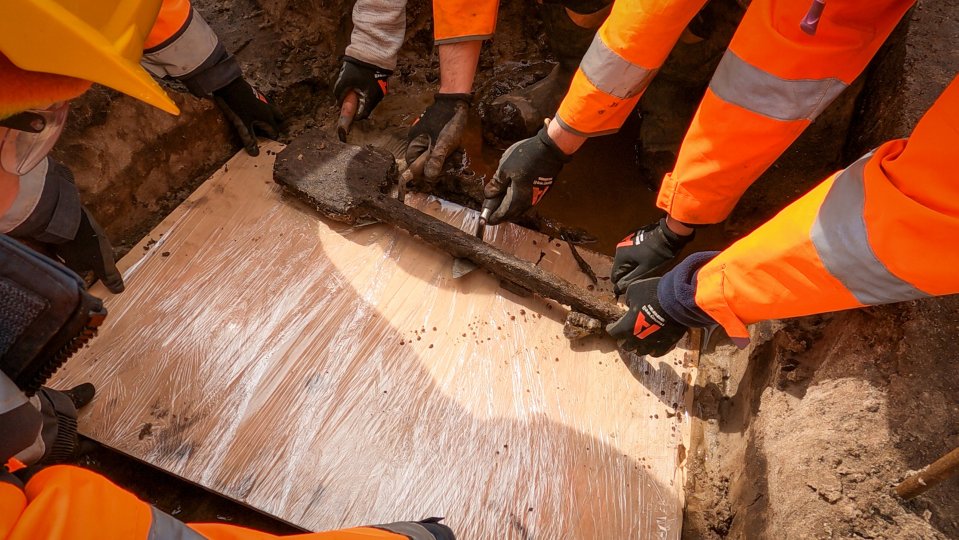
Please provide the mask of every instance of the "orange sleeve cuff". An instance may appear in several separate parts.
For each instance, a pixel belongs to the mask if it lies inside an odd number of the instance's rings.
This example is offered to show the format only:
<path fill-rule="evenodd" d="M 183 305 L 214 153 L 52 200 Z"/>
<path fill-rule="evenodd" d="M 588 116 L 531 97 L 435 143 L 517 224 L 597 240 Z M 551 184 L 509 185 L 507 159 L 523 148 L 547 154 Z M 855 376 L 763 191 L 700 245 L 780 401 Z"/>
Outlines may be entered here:
<path fill-rule="evenodd" d="M 736 316 L 727 301 L 724 290 L 725 278 L 725 264 L 717 263 L 715 258 L 700 269 L 697 276 L 697 288 L 695 298 L 696 304 L 723 327 L 729 337 L 734 338 L 749 338 L 749 333 L 744 322 Z"/>
<path fill-rule="evenodd" d="M 434 24 L 434 36 L 436 45 L 468 41 L 488 39 L 494 34 L 499 0 L 434 0 L 433 4 Z"/>
<path fill-rule="evenodd" d="M 623 99 L 617 98 L 597 88 L 586 76 L 580 68 L 574 76 L 569 90 L 558 109 L 557 116 L 562 126 L 572 132 L 585 137 L 600 136 L 617 132 L 622 126 L 640 98 L 642 94 Z"/>
<path fill-rule="evenodd" d="M 152 29 L 143 45 L 144 49 L 149 49 L 157 46 L 165 42 L 178 33 L 188 20 L 191 10 L 191 5 L 190 0 L 164 0 L 162 4 L 156 20 Z"/>

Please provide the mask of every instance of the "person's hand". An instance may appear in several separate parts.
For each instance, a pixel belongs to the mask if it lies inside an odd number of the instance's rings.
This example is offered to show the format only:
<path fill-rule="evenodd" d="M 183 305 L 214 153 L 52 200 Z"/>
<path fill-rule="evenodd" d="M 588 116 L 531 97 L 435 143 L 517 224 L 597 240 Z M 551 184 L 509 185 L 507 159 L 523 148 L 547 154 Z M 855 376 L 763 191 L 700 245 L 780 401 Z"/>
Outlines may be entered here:
<path fill-rule="evenodd" d="M 40 243 L 68 267 L 84 278 L 91 272 L 114 294 L 124 291 L 124 283 L 115 263 L 114 250 L 104 231 L 87 208 L 82 205 L 72 171 L 66 166 L 49 157 L 27 175 L 43 174 L 42 182 L 44 186 L 43 194 L 30 215 L 26 220 L 8 233 L 12 237 Z M 40 178 L 30 178 L 32 182 Z"/>
<path fill-rule="evenodd" d="M 430 181 L 438 177 L 448 156 L 459 148 L 466 125 L 471 94 L 438 94 L 434 95 L 434 101 L 417 120 L 408 132 L 405 158 L 408 166 L 412 166 L 418 159 L 425 160 L 423 174 Z"/>
<path fill-rule="evenodd" d="M 668 229 L 665 218 L 657 222 L 643 227 L 628 236 L 617 245 L 611 272 L 611 280 L 614 292 L 617 296 L 626 291 L 630 284 L 644 277 L 675 258 L 687 243 L 691 241 L 694 235 L 681 236 Z"/>
<path fill-rule="evenodd" d="M 606 331 L 617 340 L 622 340 L 621 347 L 628 351 L 633 351 L 640 355 L 662 356 L 671 350 L 689 329 L 673 319 L 663 309 L 659 299 L 657 289 L 661 278 L 650 278 L 633 283 L 626 289 L 626 302 L 629 310 L 623 317 L 607 326 Z"/>
<path fill-rule="evenodd" d="M 283 119 L 279 109 L 240 76 L 227 85 L 213 92 L 214 100 L 230 121 L 239 135 L 248 154 L 256 157 L 259 153 L 257 137 L 258 133 L 270 139 L 277 140 L 284 127 Z"/>
<path fill-rule="evenodd" d="M 86 207 L 81 207 L 80 223 L 75 237 L 71 240 L 62 243 L 50 244 L 51 249 L 64 263 L 68 267 L 82 276 L 91 271 L 112 293 L 117 294 L 123 292 L 125 286 L 121 275 L 116 266 L 113 248 L 104 231 Z"/>
<path fill-rule="evenodd" d="M 333 88 L 333 93 L 337 100 L 337 104 L 342 107 L 345 98 L 350 91 L 355 92 L 358 98 L 358 106 L 354 119 L 361 120 L 367 118 L 373 110 L 388 92 L 388 77 L 392 74 L 392 70 L 387 70 L 351 57 L 345 56 Z"/>
<path fill-rule="evenodd" d="M 484 187 L 484 212 L 489 214 L 488 223 L 495 224 L 516 218 L 541 200 L 562 168 L 572 158 L 560 150 L 552 140 L 544 126 L 536 136 L 515 143 L 505 151 L 491 180 Z"/>

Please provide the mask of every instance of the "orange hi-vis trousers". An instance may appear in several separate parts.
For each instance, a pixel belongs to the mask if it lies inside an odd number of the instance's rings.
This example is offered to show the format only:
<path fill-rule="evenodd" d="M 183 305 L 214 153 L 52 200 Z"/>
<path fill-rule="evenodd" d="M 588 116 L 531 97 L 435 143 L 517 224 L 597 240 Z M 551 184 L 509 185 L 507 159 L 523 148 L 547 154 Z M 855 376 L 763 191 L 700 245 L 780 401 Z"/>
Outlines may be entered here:
<path fill-rule="evenodd" d="M 776 319 L 959 293 L 959 180 L 956 175 L 959 165 L 956 143 L 959 139 L 959 77 L 955 78 L 918 124 L 909 139 L 890 141 L 834 175 L 746 237 L 733 244 L 699 270 L 695 300 L 698 306 L 723 326 L 731 337 L 749 337 L 745 325 L 761 320 Z"/>
<path fill-rule="evenodd" d="M 23 489 L 13 483 L 0 480 L 0 537 L 9 540 L 65 539 L 76 540 L 137 540 L 141 539 L 220 540 L 264 540 L 280 538 L 274 535 L 227 524 L 184 524 L 132 495 L 98 474 L 73 466 L 53 466 L 42 470 L 32 477 Z M 424 529 L 417 531 L 415 523 L 401 522 L 396 524 L 287 536 L 281 538 L 295 540 L 434 540 L 433 535 Z M 404 532 L 391 532 L 385 528 L 394 526 Z"/>
<path fill-rule="evenodd" d="M 915 0 L 846 0 L 827 2 L 815 35 L 806 35 L 799 24 L 810 5 L 810 0 L 753 0 L 714 75 L 684 139 L 673 171 L 665 176 L 656 204 L 674 218 L 688 224 L 716 224 L 727 217 L 743 193 L 862 71 Z"/>

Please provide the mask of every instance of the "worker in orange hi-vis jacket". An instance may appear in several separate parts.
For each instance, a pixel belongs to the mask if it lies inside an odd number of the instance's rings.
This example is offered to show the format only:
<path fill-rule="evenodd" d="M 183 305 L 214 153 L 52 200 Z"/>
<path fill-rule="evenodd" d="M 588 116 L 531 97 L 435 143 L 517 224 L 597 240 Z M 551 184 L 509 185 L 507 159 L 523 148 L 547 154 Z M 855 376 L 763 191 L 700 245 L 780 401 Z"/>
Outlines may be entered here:
<path fill-rule="evenodd" d="M 76 466 L 56 465 L 34 472 L 24 484 L 19 477 L 9 473 L 0 473 L 0 535 L 9 540 L 61 539 L 66 540 L 146 540 L 150 539 L 217 540 L 264 540 L 282 538 L 293 540 L 456 540 L 451 530 L 434 518 L 416 522 L 399 522 L 331 531 L 279 536 L 237 526 L 217 523 L 184 524 L 96 473 Z"/>
<path fill-rule="evenodd" d="M 27 398 L 4 373 L 0 372 L 0 474 L 0 538 L 11 540 L 59 539 L 66 540 L 143 540 L 158 539 L 265 540 L 280 537 L 228 524 L 185 524 L 138 498 L 97 473 L 75 466 L 55 464 L 69 457 L 67 439 L 76 436 L 75 411 L 93 397 L 93 385 L 86 384 L 66 392 L 43 389 L 33 398 Z M 331 531 L 287 536 L 283 538 L 302 540 L 456 540 L 453 532 L 436 517 L 419 521 L 405 521 Z M 47 447 L 42 456 L 35 451 L 46 443 Z M 73 415 L 73 423 L 64 420 L 65 415 Z"/>
<path fill-rule="evenodd" d="M 919 122 L 908 139 L 889 141 L 835 174 L 766 223 L 722 252 L 694 253 L 661 278 L 642 279 L 629 285 L 625 292 L 629 313 L 607 329 L 629 349 L 658 356 L 671 349 L 688 328 L 720 324 L 735 341 L 748 339 L 746 325 L 760 320 L 777 319 L 959 293 L 959 249 L 955 248 L 959 227 L 959 186 L 955 173 L 959 162 L 954 147 L 959 138 L 959 80 L 957 76 Z"/>
<path fill-rule="evenodd" d="M 0 163 L 0 233 L 45 244 L 66 264 L 81 274 L 92 271 L 114 294 L 123 291 L 122 277 L 116 269 L 112 247 L 91 213 L 81 203 L 70 169 L 46 156 L 65 124 L 69 100 L 83 93 L 93 81 L 110 86 L 175 114 L 178 110 L 138 61 L 155 75 L 180 79 L 195 95 L 214 98 L 234 125 L 250 154 L 257 154 L 256 130 L 274 138 L 282 125 L 278 110 L 244 80 L 238 62 L 226 51 L 206 22 L 192 9 L 188 0 L 147 1 L 152 13 L 132 8 L 136 2 L 25 0 L 8 8 L 0 19 Z M 126 15 L 132 11 L 143 19 L 134 23 L 137 34 L 122 34 L 127 29 L 112 25 L 110 17 Z M 99 26 L 104 29 L 102 34 L 91 33 Z"/>
<path fill-rule="evenodd" d="M 613 288 L 621 294 L 632 283 L 670 262 L 692 238 L 695 227 L 718 223 L 726 218 L 745 191 L 862 71 L 915 0 L 847 0 L 810 5 L 810 0 L 753 0 L 714 75 L 682 143 L 674 169 L 664 179 L 656 204 L 667 213 L 665 218 L 637 230 L 618 246 L 612 273 Z M 486 187 L 484 207 L 492 224 L 515 218 L 540 200 L 564 165 L 587 138 L 618 131 L 685 26 L 702 4 L 702 0 L 619 0 L 596 36 L 552 122 L 535 137 L 521 141 L 506 151 L 491 182 Z"/>
<path fill-rule="evenodd" d="M 264 540 L 282 538 L 293 540 L 456 540 L 451 530 L 434 518 L 416 522 L 399 522 L 331 531 L 279 536 L 237 526 L 217 523 L 184 524 L 96 473 L 76 466 L 56 465 L 31 473 L 25 483 L 15 474 L 0 473 L 0 532 L 6 540 L 60 539 L 67 540 L 146 540 L 150 539 L 217 540 Z"/>

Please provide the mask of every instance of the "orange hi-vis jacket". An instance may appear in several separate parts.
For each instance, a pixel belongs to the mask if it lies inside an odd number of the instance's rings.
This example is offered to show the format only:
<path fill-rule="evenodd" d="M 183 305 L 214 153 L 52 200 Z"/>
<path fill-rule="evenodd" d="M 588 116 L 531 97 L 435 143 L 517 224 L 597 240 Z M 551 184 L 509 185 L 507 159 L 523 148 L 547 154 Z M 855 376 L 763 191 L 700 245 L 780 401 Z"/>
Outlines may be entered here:
<path fill-rule="evenodd" d="M 695 300 L 697 305 L 723 326 L 731 337 L 749 337 L 745 325 L 761 320 L 776 319 L 959 293 L 959 245 L 959 180 L 956 176 L 959 160 L 955 147 L 959 137 L 959 80 L 957 76 L 920 121 L 909 138 L 887 142 L 827 180 L 699 269 Z"/>
<path fill-rule="evenodd" d="M 78 467 L 58 465 L 38 471 L 23 487 L 11 474 L 0 476 L 0 538 L 11 540 L 61 539 L 66 540 L 131 540 L 166 539 L 189 540 L 271 540 L 279 536 L 227 524 L 184 524 L 169 515 L 142 501 L 98 474 Z M 436 540 L 431 533 L 415 522 L 399 522 L 392 524 L 353 528 L 335 531 L 302 534 L 281 537 L 292 540 Z"/>
<path fill-rule="evenodd" d="M 800 23 L 810 6 L 810 0 L 753 0 L 714 76 L 687 133 L 673 171 L 664 178 L 657 204 L 676 219 L 689 224 L 715 224 L 726 218 L 743 193 L 860 73 L 915 0 L 843 0 L 827 4 L 814 36 L 802 32 Z M 688 24 L 706 0 L 617 0 L 586 54 L 555 117 L 568 131 L 591 137 L 618 131 Z M 498 3 L 494 0 L 434 0 L 435 36 L 438 44 L 491 37 L 494 30 Z"/>
<path fill-rule="evenodd" d="M 859 75 L 915 0 L 846 0 L 827 2 L 815 35 L 809 35 L 802 31 L 799 24 L 810 5 L 810 0 L 753 0 L 714 75 L 682 143 L 674 170 L 665 177 L 656 203 L 674 218 L 687 224 L 713 224 L 725 219 L 748 187 L 759 178 L 834 99 Z"/>

